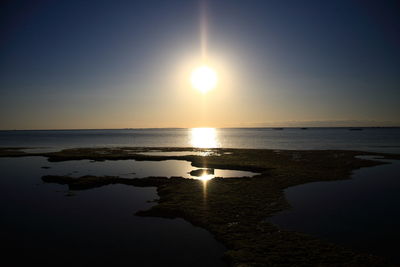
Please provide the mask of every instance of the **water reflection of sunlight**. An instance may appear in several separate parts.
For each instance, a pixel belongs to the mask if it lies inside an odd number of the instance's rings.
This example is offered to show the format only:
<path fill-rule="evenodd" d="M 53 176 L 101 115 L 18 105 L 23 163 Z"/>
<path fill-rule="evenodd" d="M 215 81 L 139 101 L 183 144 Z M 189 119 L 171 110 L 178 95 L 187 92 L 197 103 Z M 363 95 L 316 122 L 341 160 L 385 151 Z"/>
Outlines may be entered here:
<path fill-rule="evenodd" d="M 214 178 L 215 176 L 212 174 L 204 174 L 199 177 L 195 178 L 195 179 L 201 180 L 205 182 L 210 180 Z"/>
<path fill-rule="evenodd" d="M 203 187 L 203 200 L 205 205 L 207 205 L 207 201 L 208 189 L 207 190 L 208 182 L 215 177 L 214 176 L 213 174 L 204 174 L 196 178 L 197 179 L 201 181 L 202 181 Z"/>
<path fill-rule="evenodd" d="M 217 137 L 217 132 L 215 128 L 192 128 L 191 131 L 191 144 L 193 147 L 204 148 L 215 148 L 219 146 L 219 143 Z"/>

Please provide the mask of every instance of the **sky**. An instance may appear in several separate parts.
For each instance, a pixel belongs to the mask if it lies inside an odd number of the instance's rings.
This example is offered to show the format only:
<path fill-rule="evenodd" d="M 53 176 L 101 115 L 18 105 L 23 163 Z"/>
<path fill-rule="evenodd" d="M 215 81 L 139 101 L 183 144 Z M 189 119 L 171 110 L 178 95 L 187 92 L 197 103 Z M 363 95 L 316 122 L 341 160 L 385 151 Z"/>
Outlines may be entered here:
<path fill-rule="evenodd" d="M 378 1 L 344 0 L 331 1 L 237 0 L 203 0 L 87 1 L 63 0 L 33 1 L 5 0 L 0 5 L 0 129 L 58 129 L 200 127 L 319 126 L 363 125 L 368 126 L 400 126 L 400 3 L 396 1 Z M 218 72 L 218 86 L 206 94 L 194 90 L 190 83 L 190 74 L 194 68 L 203 64 L 202 49 L 205 41 L 207 49 L 207 64 Z"/>

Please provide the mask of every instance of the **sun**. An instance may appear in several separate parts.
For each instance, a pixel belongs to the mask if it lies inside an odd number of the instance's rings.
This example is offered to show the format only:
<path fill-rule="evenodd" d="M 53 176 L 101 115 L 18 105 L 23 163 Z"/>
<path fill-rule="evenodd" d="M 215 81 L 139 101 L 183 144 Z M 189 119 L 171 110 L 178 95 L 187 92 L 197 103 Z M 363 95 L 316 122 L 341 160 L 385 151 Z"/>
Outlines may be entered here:
<path fill-rule="evenodd" d="M 200 92 L 205 93 L 215 88 L 217 84 L 218 80 L 217 74 L 216 71 L 209 67 L 205 65 L 203 65 L 193 70 L 193 71 L 191 75 L 191 80 L 192 86 L 200 91 Z"/>

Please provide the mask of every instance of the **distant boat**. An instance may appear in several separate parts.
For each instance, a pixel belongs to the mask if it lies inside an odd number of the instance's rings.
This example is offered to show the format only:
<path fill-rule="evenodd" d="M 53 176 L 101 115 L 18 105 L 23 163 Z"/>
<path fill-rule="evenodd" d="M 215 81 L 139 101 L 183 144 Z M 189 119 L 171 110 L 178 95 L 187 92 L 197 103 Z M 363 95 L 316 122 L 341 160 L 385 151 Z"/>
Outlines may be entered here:
<path fill-rule="evenodd" d="M 284 128 L 273 128 L 271 129 L 278 130 L 284 130 Z"/>
<path fill-rule="evenodd" d="M 349 128 L 350 131 L 360 131 L 364 129 L 361 128 Z"/>
<path fill-rule="evenodd" d="M 309 128 L 304 127 L 299 129 L 303 130 L 307 130 Z"/>

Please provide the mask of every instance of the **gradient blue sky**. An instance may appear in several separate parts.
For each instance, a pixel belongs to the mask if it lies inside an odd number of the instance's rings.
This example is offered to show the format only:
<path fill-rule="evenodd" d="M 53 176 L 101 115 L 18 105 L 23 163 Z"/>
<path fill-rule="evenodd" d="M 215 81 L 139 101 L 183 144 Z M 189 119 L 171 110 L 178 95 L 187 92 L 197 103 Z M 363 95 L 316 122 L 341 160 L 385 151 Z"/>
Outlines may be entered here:
<path fill-rule="evenodd" d="M 323 124 L 323 126 L 348 124 L 361 125 L 400 125 L 400 5 L 398 1 L 276 1 L 262 0 L 241 1 L 229 0 L 101 1 L 26 1 L 2 1 L 0 8 L 0 129 L 128 128 L 141 127 L 216 127 Z M 191 88 L 188 77 L 193 68 L 200 64 L 200 28 L 201 6 L 207 4 L 208 38 L 208 53 L 210 64 L 221 75 L 218 87 L 205 96 Z"/>

